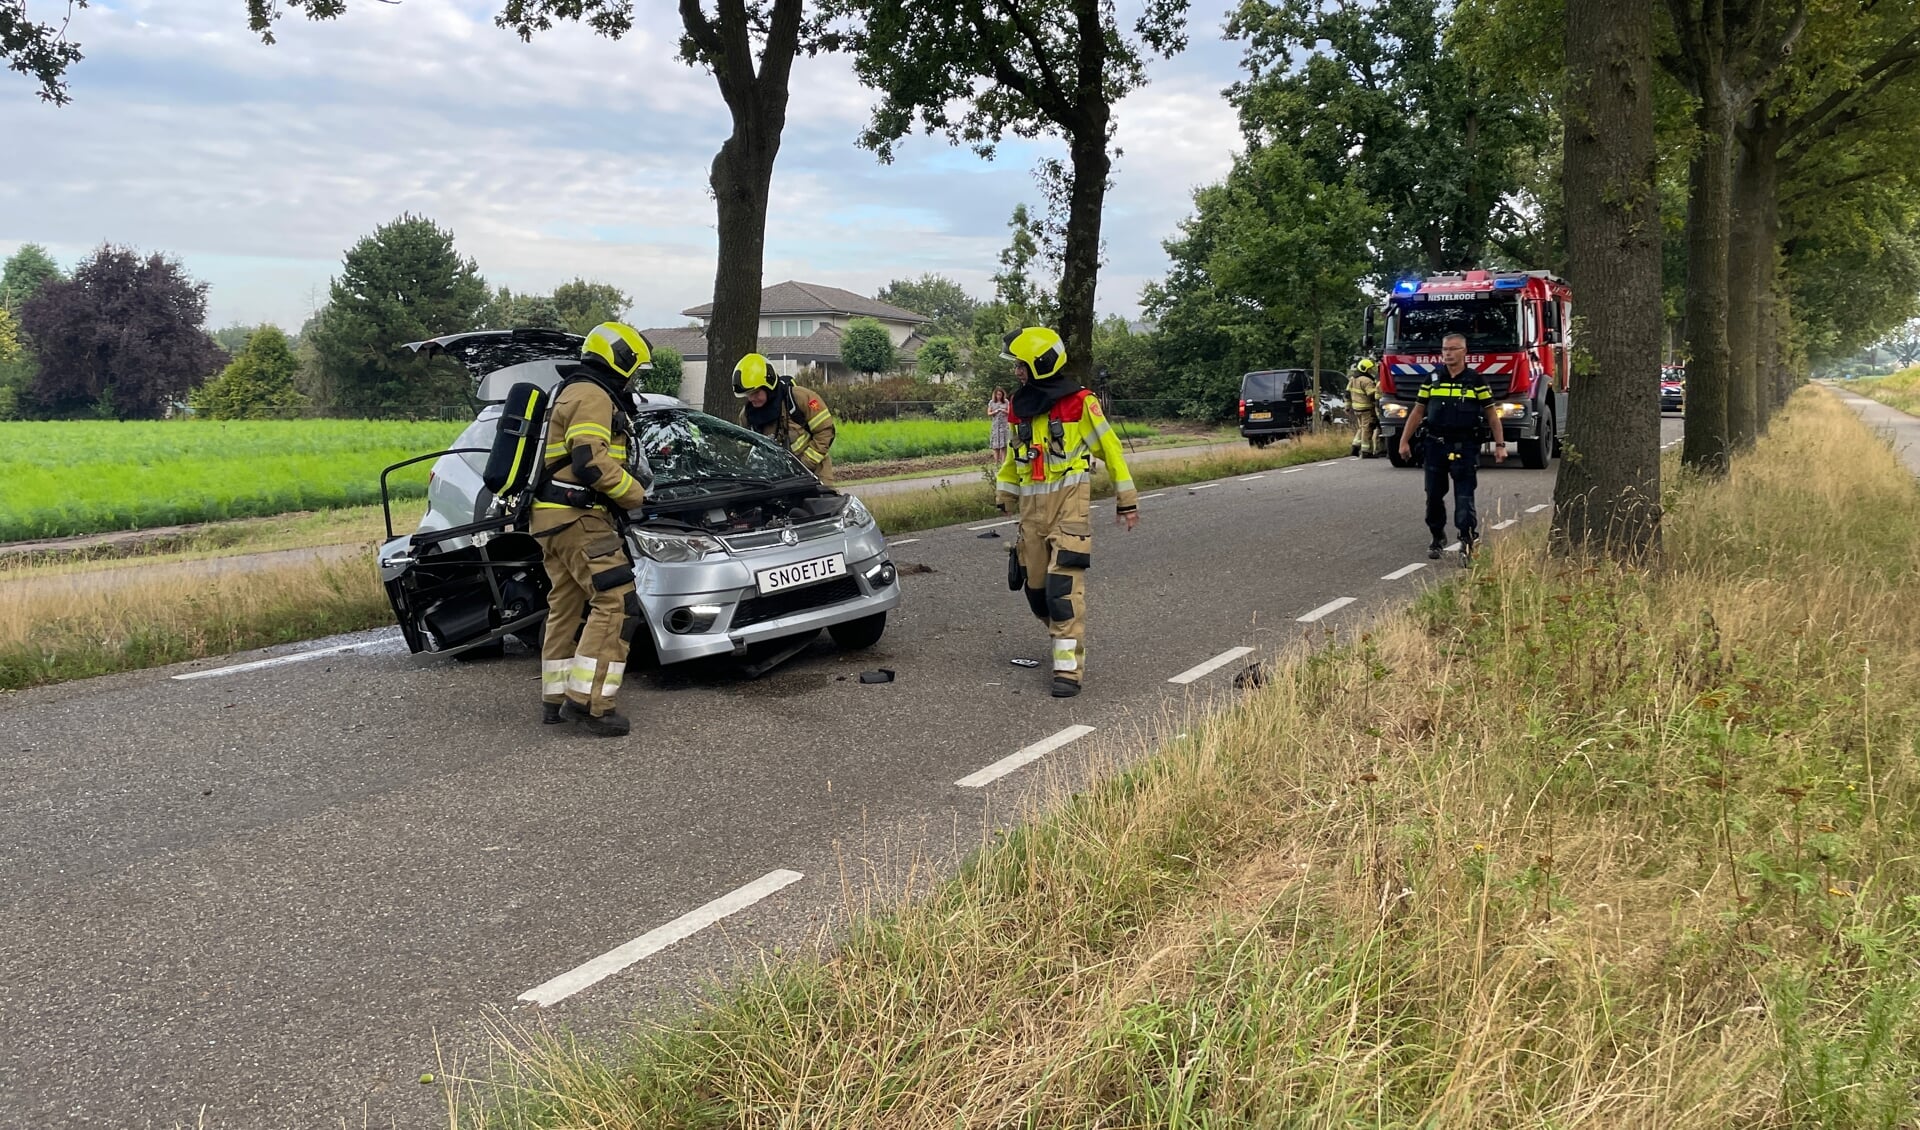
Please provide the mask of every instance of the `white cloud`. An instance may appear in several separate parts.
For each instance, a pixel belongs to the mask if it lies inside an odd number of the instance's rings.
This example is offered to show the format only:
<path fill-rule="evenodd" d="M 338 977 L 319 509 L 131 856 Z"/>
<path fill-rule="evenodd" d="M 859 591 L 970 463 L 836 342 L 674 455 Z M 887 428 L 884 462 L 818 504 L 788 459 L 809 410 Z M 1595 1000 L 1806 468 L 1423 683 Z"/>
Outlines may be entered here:
<path fill-rule="evenodd" d="M 290 16 L 269 48 L 247 31 L 241 0 L 127 0 L 85 8 L 74 28 L 88 56 L 70 75 L 74 103 L 58 110 L 34 102 L 20 79 L 0 87 L 0 129 L 10 156 L 0 174 L 0 248 L 38 240 L 69 261 L 105 240 L 175 254 L 211 285 L 210 321 L 302 321 L 348 245 L 405 210 L 428 215 L 449 228 L 491 281 L 540 291 L 578 274 L 614 282 L 636 296 L 635 321 L 672 325 L 711 292 L 715 239 L 706 172 L 729 123 L 711 77 L 676 61 L 677 22 L 670 5 L 635 5 L 640 26 L 618 43 L 566 24 L 525 43 L 493 25 L 491 4 L 462 0 L 354 4 L 341 20 L 318 25 Z M 873 100 L 841 58 L 798 59 L 769 220 L 766 278 L 803 278 L 870 292 L 890 279 L 939 270 L 984 294 L 1013 203 L 1037 200 L 1030 165 L 1051 143 L 1013 144 L 992 164 L 934 138 L 914 138 L 890 167 L 854 145 Z M 1154 83 L 1117 106 L 1121 158 L 1105 224 L 1109 264 L 1100 307 L 1132 314 L 1140 282 L 1164 269 L 1159 244 L 1188 209 L 1190 188 L 1224 172 L 1238 133 L 1217 91 L 1231 79 L 1231 60 L 1203 35 L 1188 56 L 1152 67 Z"/>

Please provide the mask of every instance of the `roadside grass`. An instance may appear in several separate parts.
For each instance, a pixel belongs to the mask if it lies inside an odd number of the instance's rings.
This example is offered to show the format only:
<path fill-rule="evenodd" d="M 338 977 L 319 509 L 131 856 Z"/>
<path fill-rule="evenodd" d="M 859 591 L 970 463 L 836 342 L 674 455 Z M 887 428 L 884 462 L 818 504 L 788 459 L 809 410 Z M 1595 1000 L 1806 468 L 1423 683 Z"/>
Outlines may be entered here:
<path fill-rule="evenodd" d="M 968 452 L 984 452 L 988 447 L 990 423 L 983 419 L 957 421 L 935 420 L 910 420 L 837 423 L 832 454 L 836 463 L 841 465 Z M 1157 434 L 1158 429 L 1146 424 L 1125 422 L 1115 425 L 1125 438 L 1146 438 Z"/>
<path fill-rule="evenodd" d="M 166 563 L 282 550 L 358 543 L 373 546 L 384 538 L 381 509 L 378 505 L 302 512 L 190 526 L 180 531 L 85 546 L 61 546 L 43 551 L 0 551 L 0 585 L 15 579 L 79 572 L 143 568 Z M 396 523 L 411 529 L 416 519 L 415 506 L 402 506 L 396 514 Z"/>
<path fill-rule="evenodd" d="M 1920 624 L 1909 599 L 1920 573 L 1920 486 L 1834 397 L 1804 389 L 1723 482 L 1681 479 L 1668 494 L 1665 567 L 1646 571 L 1545 557 L 1539 535 L 1494 542 L 1486 561 L 1350 642 L 1287 655 L 1234 709 L 1180 722 L 1186 736 L 1137 763 L 1138 748 L 1099 752 L 1094 763 L 1133 765 L 987 842 L 952 879 L 899 908 L 861 913 L 817 955 L 775 960 L 679 1016 L 637 1023 L 623 1040 L 601 1044 L 528 1024 L 506 1024 L 483 1071 L 442 1075 L 451 1126 L 487 1128 L 1469 1126 L 1558 1127 L 1908 1126 L 1920 1119 L 1920 772 Z"/>
<path fill-rule="evenodd" d="M 0 585 L 0 691 L 156 666 L 390 624 L 393 617 L 369 553 L 343 560 L 221 575 L 143 579 L 137 570 L 127 571 L 123 583 L 88 587 L 83 600 L 55 585 Z"/>
<path fill-rule="evenodd" d="M 1847 383 L 1842 387 L 1912 415 L 1920 416 L 1920 365 L 1886 377 L 1864 379 Z"/>
<path fill-rule="evenodd" d="M 128 421 L 0 422 L 0 542 L 276 514 L 298 510 L 368 505 L 380 499 L 380 471 L 391 463 L 452 444 L 464 425 L 440 421 L 325 420 L 217 421 Z M 423 463 L 396 474 L 393 484 L 398 497 L 424 496 L 429 468 Z"/>
<path fill-rule="evenodd" d="M 1167 459 L 1130 467 L 1138 492 L 1147 493 L 1160 488 L 1307 463 L 1345 455 L 1351 442 L 1347 435 L 1327 433 L 1265 448 Z M 952 486 L 862 499 L 888 534 L 900 534 L 964 522 L 988 520 L 999 516 L 987 470 L 981 469 L 968 481 Z M 1103 469 L 1096 473 L 1093 488 L 1094 498 L 1112 497 L 1111 481 Z M 846 488 L 857 494 L 857 483 Z"/>

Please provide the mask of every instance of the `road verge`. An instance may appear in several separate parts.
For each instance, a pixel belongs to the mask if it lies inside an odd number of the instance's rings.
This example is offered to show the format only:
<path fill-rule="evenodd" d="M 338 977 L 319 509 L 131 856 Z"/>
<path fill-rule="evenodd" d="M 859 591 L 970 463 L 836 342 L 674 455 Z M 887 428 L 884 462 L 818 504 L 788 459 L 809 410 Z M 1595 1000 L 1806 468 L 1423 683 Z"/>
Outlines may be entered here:
<path fill-rule="evenodd" d="M 1546 558 L 1536 536 L 1497 543 L 1483 563 L 1346 645 L 1280 658 L 1264 685 L 1127 770 L 988 844 L 927 898 L 856 918 L 822 957 L 777 960 L 683 1016 L 649 1022 L 611 1047 L 522 1026 L 502 1033 L 489 1070 L 442 1078 L 454 1125 L 532 1127 L 1380 1125 L 1905 1125 L 1915 1121 L 1920 1066 L 1920 775 L 1914 771 L 1920 704 L 1920 620 L 1910 602 L 1920 572 L 1920 486 L 1840 403 L 1804 390 L 1723 481 L 1680 478 L 1669 488 L 1663 567 L 1647 570 Z M 1095 764 L 1122 764 L 1143 751 L 1106 749 Z"/>

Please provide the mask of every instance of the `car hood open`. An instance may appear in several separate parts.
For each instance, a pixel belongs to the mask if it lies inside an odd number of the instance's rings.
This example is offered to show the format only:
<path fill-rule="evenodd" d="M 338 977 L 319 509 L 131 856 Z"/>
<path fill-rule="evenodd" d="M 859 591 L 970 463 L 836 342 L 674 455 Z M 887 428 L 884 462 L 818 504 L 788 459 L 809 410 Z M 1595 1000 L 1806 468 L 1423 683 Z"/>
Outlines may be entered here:
<path fill-rule="evenodd" d="M 402 347 L 413 353 L 429 357 L 445 356 L 463 365 L 477 384 L 493 371 L 532 361 L 578 359 L 584 338 L 579 335 L 551 329 L 478 330 L 408 343 Z"/>

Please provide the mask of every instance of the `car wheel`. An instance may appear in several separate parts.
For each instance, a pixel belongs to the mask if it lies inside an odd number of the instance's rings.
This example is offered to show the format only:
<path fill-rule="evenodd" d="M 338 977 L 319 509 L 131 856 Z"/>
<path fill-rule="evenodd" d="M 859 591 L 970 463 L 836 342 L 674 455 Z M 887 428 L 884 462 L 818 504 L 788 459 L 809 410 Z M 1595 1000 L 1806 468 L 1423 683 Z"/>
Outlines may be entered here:
<path fill-rule="evenodd" d="M 1412 461 L 1404 458 L 1400 455 L 1397 442 L 1389 442 L 1387 446 L 1387 457 L 1392 467 L 1399 468 L 1405 468 L 1412 465 Z"/>
<path fill-rule="evenodd" d="M 828 630 L 837 645 L 846 650 L 862 650 L 873 646 L 881 639 L 886 627 L 886 612 L 880 612 L 865 617 L 829 626 Z"/>

